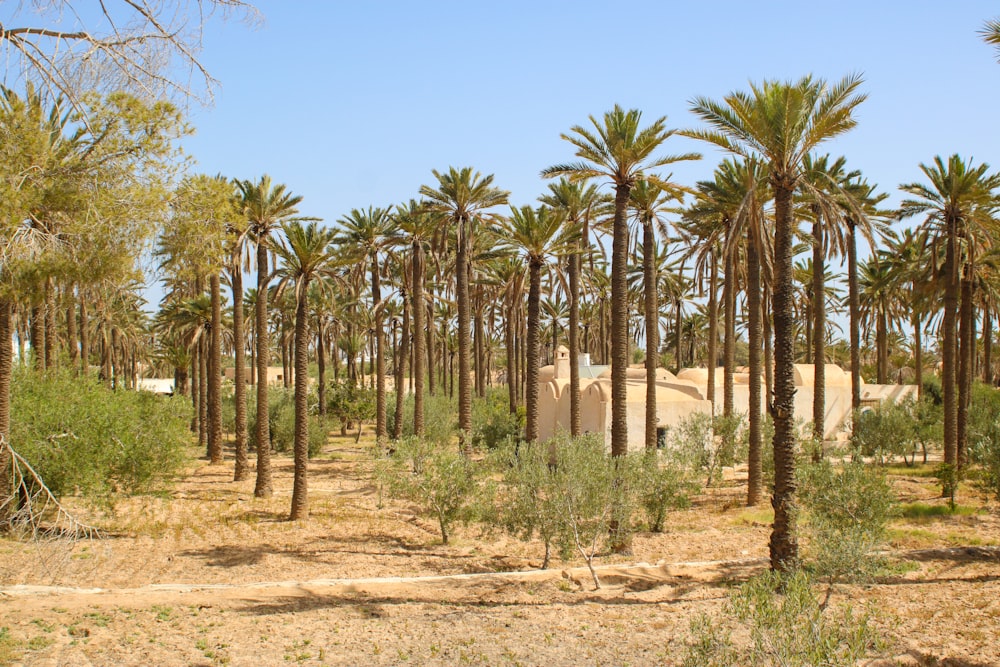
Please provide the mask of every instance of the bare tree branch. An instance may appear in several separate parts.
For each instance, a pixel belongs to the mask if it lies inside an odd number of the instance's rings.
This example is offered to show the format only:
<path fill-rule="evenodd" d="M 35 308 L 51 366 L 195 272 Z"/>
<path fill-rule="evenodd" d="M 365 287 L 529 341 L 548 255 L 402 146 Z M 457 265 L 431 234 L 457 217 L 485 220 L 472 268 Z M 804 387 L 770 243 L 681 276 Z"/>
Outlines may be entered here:
<path fill-rule="evenodd" d="M 31 2 L 5 3 L 0 7 L 0 48 L 5 61 L 3 83 L 9 86 L 19 81 L 31 81 L 51 95 L 66 97 L 75 108 L 80 108 L 82 92 L 91 91 L 127 90 L 145 97 L 193 100 L 208 105 L 218 84 L 200 60 L 204 31 L 211 20 L 217 16 L 224 20 L 235 17 L 254 25 L 261 16 L 248 0 L 100 0 L 97 9 L 77 0 L 35 0 Z"/>

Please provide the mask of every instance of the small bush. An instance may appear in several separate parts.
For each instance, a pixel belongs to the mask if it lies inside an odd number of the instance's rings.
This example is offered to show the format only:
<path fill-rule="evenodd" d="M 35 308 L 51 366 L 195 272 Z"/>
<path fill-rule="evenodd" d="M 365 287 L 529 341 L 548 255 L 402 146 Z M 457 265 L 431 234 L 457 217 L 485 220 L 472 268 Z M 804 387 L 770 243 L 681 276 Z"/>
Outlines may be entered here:
<path fill-rule="evenodd" d="M 758 665 L 762 667 L 853 667 L 862 659 L 884 650 L 886 643 L 875 626 L 873 613 L 869 611 L 856 614 L 849 605 L 834 610 L 826 607 L 813 592 L 810 579 L 801 571 L 795 571 L 785 575 L 769 572 L 753 578 L 730 594 L 726 607 L 726 617 L 716 624 L 703 614 L 692 622 L 692 639 L 683 663 L 684 667 L 727 667 L 731 665 Z M 747 629 L 735 638 L 734 632 L 738 627 Z"/>
<path fill-rule="evenodd" d="M 494 449 L 509 441 L 519 439 L 523 434 L 525 415 L 523 407 L 518 407 L 514 414 L 509 411 L 507 394 L 506 390 L 494 388 L 487 392 L 486 398 L 473 401 L 472 422 L 472 446 L 478 449 Z"/>
<path fill-rule="evenodd" d="M 458 429 L 457 408 L 457 403 L 448 398 L 446 394 L 439 393 L 433 396 L 424 395 L 424 439 L 442 445 L 450 444 Z M 402 437 L 413 436 L 413 398 L 412 393 L 404 396 L 402 420 Z M 395 422 L 395 397 L 393 393 L 387 401 L 388 405 L 388 422 L 391 431 L 392 426 Z"/>
<path fill-rule="evenodd" d="M 916 404 L 911 399 L 896 403 L 884 403 L 874 410 L 856 410 L 852 417 L 853 428 L 851 438 L 852 448 L 863 456 L 872 457 L 880 466 L 890 462 L 896 457 L 902 457 L 907 464 L 911 465 L 915 462 L 916 450 L 922 439 L 928 437 L 924 431 L 928 426 L 921 423 L 916 412 Z"/>
<path fill-rule="evenodd" d="M 448 544 L 452 526 L 457 522 L 467 522 L 475 518 L 475 498 L 478 486 L 474 464 L 466 457 L 449 447 L 428 447 L 428 441 L 417 438 L 402 439 L 385 465 L 376 468 L 378 481 L 392 497 L 410 500 L 420 506 L 423 511 L 433 516 L 438 521 L 443 544 Z M 412 464 L 419 459 L 419 465 Z"/>
<path fill-rule="evenodd" d="M 549 444 L 529 443 L 518 444 L 511 442 L 494 450 L 491 456 L 492 468 L 502 475 L 503 482 L 498 488 L 494 498 L 491 522 L 521 540 L 529 540 L 537 536 L 544 544 L 544 556 L 541 568 L 546 569 L 550 563 L 553 546 L 558 544 L 564 552 L 568 550 L 566 527 L 560 486 L 561 482 L 551 465 L 552 457 Z"/>
<path fill-rule="evenodd" d="M 92 499 L 111 500 L 115 495 L 148 492 L 159 489 L 174 476 L 184 459 L 184 447 L 190 440 L 187 428 L 190 417 L 190 402 L 183 397 L 165 397 L 143 392 L 109 390 L 95 379 L 76 377 L 65 371 L 54 371 L 42 374 L 26 369 L 16 369 L 11 390 L 11 445 L 30 463 L 56 497 L 76 493 Z"/>
<path fill-rule="evenodd" d="M 639 503 L 645 511 L 648 529 L 652 532 L 662 532 L 667 512 L 671 509 L 682 509 L 690 506 L 690 497 L 699 492 L 700 488 L 695 472 L 672 457 L 668 451 L 661 454 L 651 452 L 635 454 L 641 459 L 637 466 L 637 477 L 636 487 Z"/>
<path fill-rule="evenodd" d="M 376 391 L 369 387 L 358 385 L 348 380 L 329 382 L 326 392 L 326 403 L 327 413 L 332 419 L 339 420 L 342 435 L 346 435 L 347 430 L 353 425 L 357 426 L 360 438 L 361 423 L 376 418 Z"/>
<path fill-rule="evenodd" d="M 800 485 L 800 501 L 807 519 L 804 528 L 809 537 L 808 550 L 811 565 L 819 576 L 831 582 L 842 580 L 864 581 L 870 579 L 882 565 L 882 559 L 876 557 L 875 552 L 885 541 L 887 524 L 893 512 L 894 496 L 882 470 L 873 468 L 857 460 L 846 464 L 838 471 L 827 460 L 805 466 L 799 471 Z"/>

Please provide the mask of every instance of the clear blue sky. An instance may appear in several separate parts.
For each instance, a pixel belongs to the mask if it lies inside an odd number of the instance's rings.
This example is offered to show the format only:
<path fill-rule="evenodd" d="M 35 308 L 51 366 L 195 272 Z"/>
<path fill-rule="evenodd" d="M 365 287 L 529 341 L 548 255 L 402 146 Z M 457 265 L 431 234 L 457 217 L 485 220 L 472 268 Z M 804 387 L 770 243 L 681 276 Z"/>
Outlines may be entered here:
<path fill-rule="evenodd" d="M 253 179 L 266 172 L 304 198 L 301 212 L 333 222 L 352 208 L 387 206 L 416 197 L 419 185 L 435 183 L 431 170 L 466 165 L 495 176 L 495 184 L 511 191 L 513 205 L 533 203 L 546 186 L 537 174 L 543 167 L 572 158 L 571 146 L 558 135 L 617 104 L 641 110 L 648 121 L 666 115 L 671 128 L 698 126 L 688 107 L 693 96 L 719 97 L 765 78 L 793 79 L 809 73 L 834 81 L 851 72 L 862 72 L 869 99 L 859 108 L 857 129 L 826 147 L 898 200 L 897 184 L 921 179 L 917 164 L 956 152 L 1000 167 L 1000 63 L 976 34 L 984 20 L 1000 14 L 994 2 L 666 2 L 340 2 L 270 1 L 257 3 L 266 19 L 261 27 L 213 23 L 205 35 L 204 62 L 221 83 L 214 108 L 191 110 L 197 135 L 184 143 L 200 171 Z M 681 137 L 669 140 L 665 152 L 703 151 L 704 160 L 674 168 L 675 180 L 686 183 L 709 177 L 722 154 Z"/>

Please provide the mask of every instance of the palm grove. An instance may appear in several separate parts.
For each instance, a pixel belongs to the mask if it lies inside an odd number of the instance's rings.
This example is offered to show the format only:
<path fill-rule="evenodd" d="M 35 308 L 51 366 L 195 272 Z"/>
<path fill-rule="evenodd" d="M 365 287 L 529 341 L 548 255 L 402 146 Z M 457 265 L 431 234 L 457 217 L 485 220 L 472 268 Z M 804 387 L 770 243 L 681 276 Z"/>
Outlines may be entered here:
<path fill-rule="evenodd" d="M 974 380 L 994 381 L 992 346 L 997 284 L 994 261 L 999 177 L 986 165 L 955 155 L 921 163 L 897 210 L 883 208 L 884 194 L 843 158 L 823 153 L 825 143 L 851 130 L 865 96 L 855 75 L 833 83 L 809 76 L 795 81 L 765 80 L 719 99 L 695 98 L 690 107 L 703 126 L 679 131 L 619 106 L 565 132 L 567 159 L 541 172 L 548 185 L 537 203 L 515 206 L 492 176 L 466 167 L 433 171 L 413 200 L 352 210 L 329 225 L 309 215 L 300 195 L 266 175 L 250 179 L 179 173 L 175 141 L 189 131 L 175 106 L 122 93 L 86 94 L 69 103 L 33 88 L 1 90 L 3 267 L 0 277 L 0 335 L 13 345 L 0 345 L 0 435 L 10 439 L 11 382 L 17 367 L 91 375 L 115 390 L 134 389 L 141 375 L 173 375 L 177 393 L 190 398 L 190 427 L 211 463 L 223 465 L 226 442 L 232 443 L 234 482 L 255 476 L 254 496 L 272 495 L 272 416 L 268 368 L 280 360 L 283 381 L 293 399 L 294 485 L 289 518 L 307 518 L 309 438 L 325 434 L 334 403 L 344 429 L 371 420 L 380 444 L 426 433 L 428 397 L 454 399 L 457 450 L 474 460 L 473 405 L 502 383 L 513 420 L 523 414 L 522 442 L 538 439 L 538 367 L 565 341 L 574 360 L 584 351 L 612 369 L 611 457 L 626 456 L 625 381 L 628 364 L 644 362 L 649 397 L 655 397 L 656 367 L 707 366 L 709 397 L 726 418 L 734 413 L 733 385 L 736 366 L 748 365 L 752 382 L 746 423 L 749 505 L 763 501 L 765 453 L 773 453 L 771 567 L 785 570 L 798 559 L 795 462 L 802 448 L 799 426 L 793 422 L 793 363 L 815 363 L 815 387 L 823 388 L 823 361 L 851 367 L 853 406 L 859 408 L 861 376 L 882 383 L 903 378 L 922 384 L 926 368 L 940 360 L 944 465 L 957 474 L 970 465 L 968 417 Z M 727 152 L 709 181 L 675 184 L 664 168 L 700 154 L 669 154 L 670 138 L 679 133 Z M 167 289 L 155 316 L 142 312 L 142 265 L 150 250 Z M 816 391 L 810 454 L 822 458 L 823 393 Z M 571 363 L 571 436 L 580 436 L 579 371 Z M 834 337 L 828 312 L 844 309 L 850 326 L 846 340 Z M 655 451 L 655 407 L 647 400 L 645 448 Z M 8 497 L 15 497 L 7 447 L 0 480 Z M 723 372 L 722 397 L 714 396 L 716 366 Z M 232 384 L 222 382 L 225 365 L 234 366 Z M 867 259 L 858 261 L 859 245 L 868 245 Z"/>

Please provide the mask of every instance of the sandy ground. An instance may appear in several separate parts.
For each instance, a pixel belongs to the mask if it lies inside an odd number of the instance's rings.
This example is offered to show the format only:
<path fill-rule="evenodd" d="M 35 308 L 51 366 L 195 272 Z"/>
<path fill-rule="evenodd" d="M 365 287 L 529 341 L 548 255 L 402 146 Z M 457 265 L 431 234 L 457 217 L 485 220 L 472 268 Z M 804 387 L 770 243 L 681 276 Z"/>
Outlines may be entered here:
<path fill-rule="evenodd" d="M 600 558 L 602 589 L 595 590 L 582 561 L 555 562 L 550 570 L 540 572 L 541 546 L 470 528 L 459 529 L 449 546 L 441 545 L 436 525 L 407 504 L 386 501 L 380 510 L 377 490 L 367 482 L 364 446 L 338 437 L 310 467 L 311 519 L 306 522 L 286 522 L 291 487 L 291 460 L 276 458 L 274 499 L 253 499 L 253 482 L 232 483 L 230 466 L 194 465 L 167 498 L 136 498 L 88 518 L 106 530 L 105 538 L 66 544 L 27 545 L 0 539 L 0 624 L 14 648 L 0 652 L 0 663 L 35 665 L 406 665 L 678 665 L 696 615 L 720 615 L 730 586 L 767 568 L 768 511 L 740 507 L 745 490 L 738 475 L 698 498 L 691 509 L 675 513 L 665 534 L 637 534 L 630 557 Z M 1000 517 L 994 504 L 971 513 L 894 521 L 890 554 L 906 566 L 896 575 L 869 586 L 839 586 L 833 602 L 850 601 L 857 609 L 871 602 L 891 643 L 889 664 L 955 666 L 1000 665 Z M 931 478 L 916 475 L 892 478 L 900 500 L 939 503 Z M 980 508 L 983 500 L 970 490 L 959 501 Z"/>

